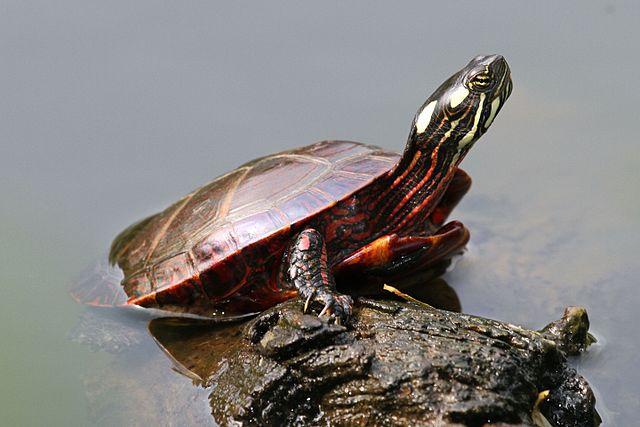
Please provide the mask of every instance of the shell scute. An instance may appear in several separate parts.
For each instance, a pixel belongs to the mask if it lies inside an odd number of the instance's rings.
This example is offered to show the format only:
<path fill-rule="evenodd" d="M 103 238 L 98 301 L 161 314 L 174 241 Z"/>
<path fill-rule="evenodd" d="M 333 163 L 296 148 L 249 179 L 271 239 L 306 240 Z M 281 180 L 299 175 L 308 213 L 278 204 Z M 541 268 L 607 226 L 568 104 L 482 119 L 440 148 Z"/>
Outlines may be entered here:
<path fill-rule="evenodd" d="M 243 247 L 262 239 L 266 235 L 270 233 L 275 229 L 282 227 L 284 224 L 276 222 L 275 218 L 268 212 L 258 212 L 237 220 L 233 224 L 234 235 L 238 246 Z"/>
<path fill-rule="evenodd" d="M 346 194 L 354 192 L 370 181 L 370 179 L 362 176 L 344 176 L 338 173 L 328 175 L 328 176 L 314 186 L 316 190 L 329 195 L 342 194 Z"/>
<path fill-rule="evenodd" d="M 377 157 L 369 157 L 356 159 L 350 163 L 345 165 L 342 169 L 345 172 L 370 176 L 379 173 L 380 170 L 393 167 L 398 162 L 399 158 Z"/>
<path fill-rule="evenodd" d="M 123 280 L 123 286 L 126 293 L 129 298 L 137 298 L 150 293 L 154 290 L 154 288 L 146 270 L 132 275 L 128 277 Z"/>
<path fill-rule="evenodd" d="M 192 266 L 192 262 L 188 253 L 183 252 L 159 262 L 152 268 L 152 282 L 154 285 L 154 290 L 158 291 L 183 282 L 193 277 L 195 273 L 195 271 Z"/>
<path fill-rule="evenodd" d="M 327 203 L 331 203 L 327 199 L 327 195 L 314 191 L 307 191 L 305 192 L 301 192 L 281 202 L 279 208 L 287 217 L 291 223 L 294 223 L 308 215 L 316 213 L 327 207 Z"/>

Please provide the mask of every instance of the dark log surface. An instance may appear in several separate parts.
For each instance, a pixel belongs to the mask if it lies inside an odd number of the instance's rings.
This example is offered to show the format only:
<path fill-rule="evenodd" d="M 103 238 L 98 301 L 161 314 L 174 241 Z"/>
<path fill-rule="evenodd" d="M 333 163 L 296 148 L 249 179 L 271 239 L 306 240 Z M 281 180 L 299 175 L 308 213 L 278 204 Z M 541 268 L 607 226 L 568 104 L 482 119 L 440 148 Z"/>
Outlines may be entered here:
<path fill-rule="evenodd" d="M 227 348 L 207 381 L 211 386 L 210 401 L 214 418 L 221 424 L 240 423 L 268 425 L 298 424 L 313 425 L 440 425 L 444 424 L 481 425 L 489 422 L 522 425 L 535 425 L 532 418 L 543 414 L 552 424 L 566 426 L 598 425 L 594 396 L 588 384 L 566 361 L 566 354 L 582 351 L 589 344 L 588 319 L 584 308 L 567 308 L 562 318 L 538 332 L 500 322 L 404 302 L 360 300 L 357 304 L 351 324 L 346 326 L 330 324 L 312 315 L 302 315 L 300 301 L 289 301 L 263 313 L 244 327 L 243 338 Z M 548 390 L 548 396 L 536 405 L 539 394 Z"/>

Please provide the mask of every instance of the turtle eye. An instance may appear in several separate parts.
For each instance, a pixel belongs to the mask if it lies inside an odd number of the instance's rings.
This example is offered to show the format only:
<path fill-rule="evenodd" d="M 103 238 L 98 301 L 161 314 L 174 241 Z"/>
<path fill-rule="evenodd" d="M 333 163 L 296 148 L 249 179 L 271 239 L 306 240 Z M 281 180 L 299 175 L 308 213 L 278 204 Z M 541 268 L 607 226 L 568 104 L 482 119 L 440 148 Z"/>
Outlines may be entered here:
<path fill-rule="evenodd" d="M 489 89 L 493 86 L 494 81 L 489 71 L 485 70 L 481 72 L 476 74 L 469 78 L 468 85 L 470 89 L 480 91 L 485 91 Z"/>

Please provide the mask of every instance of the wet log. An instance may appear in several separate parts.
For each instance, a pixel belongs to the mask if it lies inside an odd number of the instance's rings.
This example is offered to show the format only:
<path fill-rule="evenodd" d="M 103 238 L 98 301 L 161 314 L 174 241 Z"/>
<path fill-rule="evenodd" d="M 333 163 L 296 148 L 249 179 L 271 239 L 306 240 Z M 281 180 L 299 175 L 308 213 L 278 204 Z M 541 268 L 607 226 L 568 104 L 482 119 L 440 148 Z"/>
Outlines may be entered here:
<path fill-rule="evenodd" d="M 302 303 L 297 300 L 288 301 L 263 313 L 244 326 L 241 339 L 221 352 L 219 360 L 206 382 L 211 386 L 210 401 L 214 418 L 219 424 L 276 425 L 463 425 L 480 426 L 486 424 L 580 426 L 599 425 L 594 395 L 585 379 L 568 365 L 566 356 L 584 350 L 590 342 L 588 317 L 584 308 L 574 307 L 566 309 L 562 318 L 539 331 L 528 330 L 511 324 L 437 309 L 417 303 L 360 299 L 356 305 L 351 323 L 339 326 L 302 312 Z"/>

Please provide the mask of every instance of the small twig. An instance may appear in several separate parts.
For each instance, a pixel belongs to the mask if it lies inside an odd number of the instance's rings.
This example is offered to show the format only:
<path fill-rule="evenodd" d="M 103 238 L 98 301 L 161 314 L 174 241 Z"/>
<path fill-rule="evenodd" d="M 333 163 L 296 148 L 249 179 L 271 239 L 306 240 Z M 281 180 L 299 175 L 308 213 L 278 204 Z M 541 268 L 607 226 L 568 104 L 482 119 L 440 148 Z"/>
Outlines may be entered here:
<path fill-rule="evenodd" d="M 396 288 L 390 285 L 384 284 L 383 286 L 383 290 L 387 291 L 405 300 L 427 308 L 434 308 L 434 307 L 411 296 L 402 292 Z"/>

